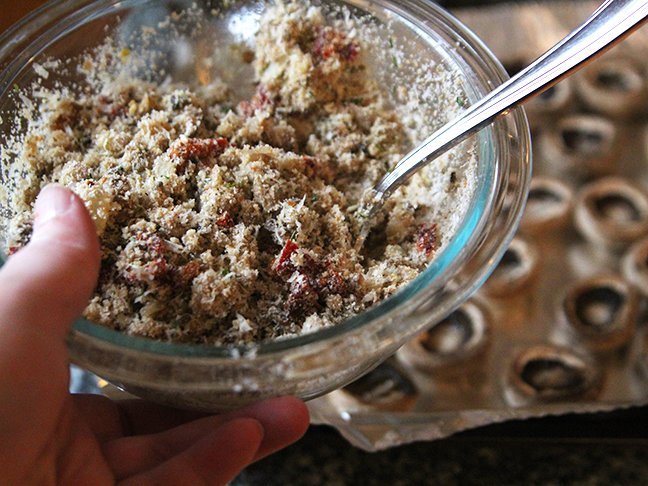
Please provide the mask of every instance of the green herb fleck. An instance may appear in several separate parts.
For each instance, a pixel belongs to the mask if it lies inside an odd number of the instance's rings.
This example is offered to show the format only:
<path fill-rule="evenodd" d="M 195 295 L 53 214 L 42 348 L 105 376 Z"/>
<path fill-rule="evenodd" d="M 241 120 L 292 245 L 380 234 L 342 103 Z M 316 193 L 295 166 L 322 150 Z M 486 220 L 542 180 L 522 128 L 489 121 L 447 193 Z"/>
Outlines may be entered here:
<path fill-rule="evenodd" d="M 396 57 L 394 55 L 392 58 L 394 66 L 397 68 L 398 68 L 399 64 L 398 66 L 398 61 Z"/>
<path fill-rule="evenodd" d="M 292 234 L 290 238 L 291 241 L 295 241 L 295 239 L 297 235 L 297 230 L 295 230 Z"/>
<path fill-rule="evenodd" d="M 313 194 L 311 198 L 311 202 L 314 203 L 318 201 L 319 197 L 319 195 L 317 194 Z"/>
<path fill-rule="evenodd" d="M 389 37 L 389 40 L 390 48 L 393 48 L 394 47 L 393 38 L 391 37 Z"/>
<path fill-rule="evenodd" d="M 227 187 L 230 188 L 238 187 L 240 185 L 236 182 L 231 182 L 227 184 Z"/>
<path fill-rule="evenodd" d="M 459 96 L 457 96 L 456 101 L 456 102 L 459 106 L 463 107 L 465 103 Z"/>
<path fill-rule="evenodd" d="M 16 92 L 16 93 L 20 91 L 20 88 L 18 84 L 14 84 L 13 87 L 14 92 Z"/>
<path fill-rule="evenodd" d="M 361 105 L 363 102 L 364 101 L 362 97 L 353 97 L 349 99 L 350 102 L 356 105 Z"/>
<path fill-rule="evenodd" d="M 231 271 L 227 268 L 223 268 L 221 272 L 221 276 L 223 277 L 227 276 L 230 272 Z"/>

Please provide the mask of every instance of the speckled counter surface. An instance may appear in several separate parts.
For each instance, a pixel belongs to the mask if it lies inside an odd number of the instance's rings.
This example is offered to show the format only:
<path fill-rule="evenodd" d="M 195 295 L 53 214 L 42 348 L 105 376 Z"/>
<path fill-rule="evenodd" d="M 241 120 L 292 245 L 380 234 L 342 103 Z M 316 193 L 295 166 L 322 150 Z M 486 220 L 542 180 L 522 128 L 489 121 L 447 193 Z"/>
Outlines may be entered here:
<path fill-rule="evenodd" d="M 447 486 L 648 486 L 648 408 L 637 408 L 631 410 L 598 414 L 527 420 L 490 426 L 448 439 L 431 442 L 420 442 L 375 453 L 365 452 L 351 446 L 332 429 L 324 426 L 313 426 L 301 441 L 289 448 L 251 466 L 232 482 L 230 486 L 414 486 L 418 485 Z"/>

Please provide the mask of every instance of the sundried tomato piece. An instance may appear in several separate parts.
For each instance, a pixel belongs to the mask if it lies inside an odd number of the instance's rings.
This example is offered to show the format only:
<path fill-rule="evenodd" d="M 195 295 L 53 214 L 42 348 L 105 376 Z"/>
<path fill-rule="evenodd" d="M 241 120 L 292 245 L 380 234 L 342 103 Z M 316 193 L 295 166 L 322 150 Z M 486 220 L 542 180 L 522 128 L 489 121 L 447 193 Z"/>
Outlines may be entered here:
<path fill-rule="evenodd" d="M 146 281 L 151 281 L 159 279 L 166 273 L 168 266 L 165 258 L 159 257 L 147 263 L 141 267 L 130 267 L 124 274 L 124 278 L 130 283 Z"/>
<path fill-rule="evenodd" d="M 325 60 L 336 54 L 343 60 L 348 61 L 354 61 L 358 56 L 360 49 L 358 42 L 354 40 L 349 40 L 345 34 L 330 28 L 324 28 L 319 30 L 313 44 L 313 53 L 318 57 Z"/>
<path fill-rule="evenodd" d="M 99 95 L 97 98 L 98 103 L 102 105 L 106 105 L 111 104 L 113 103 L 113 99 L 105 95 Z"/>
<path fill-rule="evenodd" d="M 275 260 L 272 267 L 275 272 L 281 277 L 285 279 L 288 278 L 297 270 L 301 273 L 311 275 L 315 274 L 320 268 L 316 261 L 309 255 L 305 253 L 301 255 L 301 265 L 296 265 L 292 260 L 292 256 L 299 248 L 299 246 L 291 240 L 288 240 L 281 251 L 279 255 Z"/>
<path fill-rule="evenodd" d="M 156 279 L 166 272 L 167 268 L 167 263 L 166 258 L 160 257 L 147 264 L 148 267 L 150 267 L 152 279 Z"/>
<path fill-rule="evenodd" d="M 117 106 L 110 111 L 110 118 L 113 119 L 117 118 L 117 117 L 125 115 L 127 112 L 127 108 L 123 106 Z"/>
<path fill-rule="evenodd" d="M 232 228 L 235 224 L 233 220 L 227 211 L 225 211 L 215 221 L 218 226 Z"/>
<path fill-rule="evenodd" d="M 291 261 L 292 256 L 299 248 L 297 244 L 290 240 L 288 240 L 285 244 L 279 256 L 274 261 L 273 268 L 278 275 L 285 278 L 290 277 L 296 269 L 295 265 Z"/>
<path fill-rule="evenodd" d="M 228 140 L 224 138 L 210 139 L 204 139 L 190 138 L 183 142 L 175 145 L 170 148 L 170 156 L 178 157 L 184 160 L 189 160 L 195 158 L 204 158 L 210 156 L 219 156 L 229 145 Z"/>
<path fill-rule="evenodd" d="M 303 273 L 312 274 L 318 271 L 319 267 L 316 261 L 308 254 L 304 254 L 302 258 L 304 264 L 299 266 L 299 270 Z"/>
<path fill-rule="evenodd" d="M 316 287 L 320 297 L 325 298 L 330 295 L 341 295 L 343 296 L 348 294 L 348 285 L 342 276 L 336 271 L 329 269 L 316 280 Z"/>
<path fill-rule="evenodd" d="M 149 240 L 148 244 L 150 249 L 153 251 L 162 255 L 165 253 L 166 249 L 163 241 L 159 236 L 155 235 L 153 235 Z"/>
<path fill-rule="evenodd" d="M 243 101 L 238 104 L 239 111 L 241 115 L 244 119 L 249 118 L 254 114 L 254 109 L 251 104 L 245 101 Z"/>
<path fill-rule="evenodd" d="M 309 277 L 303 274 L 298 274 L 296 278 L 291 282 L 290 289 L 290 293 L 284 305 L 284 308 L 292 318 L 300 318 L 313 311 L 317 308 L 319 297 L 317 293 L 310 284 Z"/>
<path fill-rule="evenodd" d="M 269 93 L 263 83 L 259 83 L 255 94 L 252 98 L 252 106 L 255 110 L 267 107 L 272 105 L 273 103 Z"/>
<path fill-rule="evenodd" d="M 351 41 L 343 46 L 338 50 L 340 57 L 347 61 L 354 61 L 357 57 L 360 51 L 360 45 L 355 41 Z"/>
<path fill-rule="evenodd" d="M 430 224 L 423 224 L 418 226 L 416 234 L 416 245 L 419 251 L 423 252 L 429 258 L 437 248 L 437 223 L 432 223 Z"/>
<path fill-rule="evenodd" d="M 185 284 L 191 281 L 198 276 L 199 272 L 199 266 L 197 262 L 191 261 L 184 265 L 180 266 L 177 270 L 180 282 L 183 284 Z"/>
<path fill-rule="evenodd" d="M 312 157 L 307 155 L 303 155 L 303 159 L 305 163 L 306 167 L 310 168 L 311 169 L 315 169 L 316 165 L 316 159 Z"/>

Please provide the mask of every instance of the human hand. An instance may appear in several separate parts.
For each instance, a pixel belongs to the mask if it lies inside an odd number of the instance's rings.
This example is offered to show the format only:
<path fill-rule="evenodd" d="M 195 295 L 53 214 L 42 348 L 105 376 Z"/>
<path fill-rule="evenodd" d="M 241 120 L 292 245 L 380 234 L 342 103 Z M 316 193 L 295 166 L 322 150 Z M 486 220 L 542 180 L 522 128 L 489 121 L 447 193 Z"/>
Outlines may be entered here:
<path fill-rule="evenodd" d="M 60 186 L 47 186 L 36 201 L 34 230 L 30 243 L 10 258 L 0 272 L 0 459 L 0 477 L 3 485 L 63 485 L 88 486 L 219 485 L 226 484 L 248 464 L 295 441 L 302 436 L 308 426 L 308 410 L 298 399 L 286 397 L 269 400 L 225 415 L 205 416 L 170 409 L 139 400 L 115 402 L 99 395 L 70 395 L 69 390 L 69 369 L 65 338 L 68 329 L 86 305 L 96 283 L 100 261 L 100 250 L 93 223 L 81 200 L 70 191 Z"/>

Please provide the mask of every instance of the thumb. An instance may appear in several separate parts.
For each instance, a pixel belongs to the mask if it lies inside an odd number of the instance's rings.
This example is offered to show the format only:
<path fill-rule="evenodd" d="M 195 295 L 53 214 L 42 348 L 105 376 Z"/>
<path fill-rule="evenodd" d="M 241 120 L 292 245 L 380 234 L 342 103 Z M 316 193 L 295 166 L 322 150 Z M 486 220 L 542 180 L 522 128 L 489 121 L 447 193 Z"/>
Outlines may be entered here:
<path fill-rule="evenodd" d="M 87 303 L 96 284 L 100 262 L 100 248 L 94 224 L 81 199 L 70 190 L 60 185 L 48 185 L 42 190 L 35 203 L 35 218 L 31 240 L 25 247 L 9 258 L 0 272 L 0 313 L 2 324 L 12 326 L 16 329 L 49 333 L 60 337 L 64 336 L 72 322 L 80 315 Z"/>

